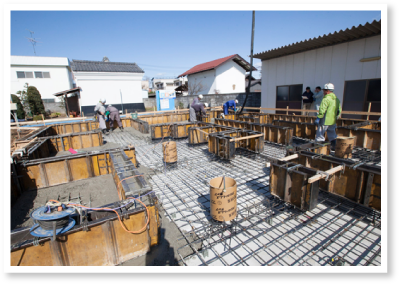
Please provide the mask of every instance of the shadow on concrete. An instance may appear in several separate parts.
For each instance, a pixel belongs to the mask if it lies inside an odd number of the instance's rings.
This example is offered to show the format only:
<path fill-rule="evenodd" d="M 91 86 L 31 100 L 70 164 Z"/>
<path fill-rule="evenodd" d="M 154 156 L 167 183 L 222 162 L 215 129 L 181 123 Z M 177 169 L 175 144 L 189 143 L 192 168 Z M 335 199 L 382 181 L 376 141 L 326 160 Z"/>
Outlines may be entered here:
<path fill-rule="evenodd" d="M 145 260 L 145 265 L 148 266 L 176 266 L 178 265 L 178 261 L 176 257 L 175 256 L 174 250 L 170 245 L 169 241 L 165 238 L 165 229 L 161 227 L 160 232 L 160 241 L 158 245 L 151 248 L 151 251 L 146 255 Z"/>

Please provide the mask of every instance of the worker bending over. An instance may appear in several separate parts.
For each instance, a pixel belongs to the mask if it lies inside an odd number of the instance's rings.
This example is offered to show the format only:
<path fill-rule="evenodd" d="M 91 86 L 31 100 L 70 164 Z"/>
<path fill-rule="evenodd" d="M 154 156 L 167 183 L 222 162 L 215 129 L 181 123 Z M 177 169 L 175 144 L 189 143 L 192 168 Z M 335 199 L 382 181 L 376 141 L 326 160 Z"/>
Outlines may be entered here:
<path fill-rule="evenodd" d="M 192 107 L 195 105 L 200 104 L 200 101 L 203 97 L 204 96 L 200 94 L 198 97 L 199 98 L 194 98 L 194 99 L 191 105 L 190 104 L 189 113 L 189 121 L 192 122 L 196 121 L 196 112 L 194 108 Z"/>
<path fill-rule="evenodd" d="M 109 105 L 106 110 L 106 113 L 108 117 L 109 121 L 109 125 L 110 129 L 108 129 L 112 132 L 113 131 L 114 121 L 115 120 L 116 120 L 121 131 L 123 131 L 123 125 L 122 125 L 119 113 L 119 110 L 111 105 Z"/>
<path fill-rule="evenodd" d="M 208 107 L 208 104 L 206 103 L 199 103 L 197 104 L 196 104 L 192 106 L 194 110 L 196 115 L 200 116 L 202 115 L 206 115 L 206 111 L 204 107 Z"/>
<path fill-rule="evenodd" d="M 95 115 L 96 113 L 97 120 L 99 123 L 99 127 L 102 131 L 103 134 L 107 135 L 109 134 L 106 127 L 105 118 L 105 109 L 104 105 L 106 101 L 106 99 L 102 98 L 97 104 L 94 109 Z"/>
<path fill-rule="evenodd" d="M 324 134 L 327 130 L 327 136 L 331 144 L 331 150 L 335 151 L 336 140 L 337 136 L 336 131 L 336 119 L 340 116 L 342 109 L 339 100 L 333 92 L 334 90 L 334 86 L 331 82 L 324 85 L 323 92 L 324 96 L 321 102 L 319 110 L 317 117 L 315 121 L 315 125 L 317 125 L 316 138 L 314 139 L 318 142 L 322 142 L 325 141 Z"/>
<path fill-rule="evenodd" d="M 223 112 L 222 117 L 224 118 L 226 114 L 227 116 L 229 112 L 228 111 L 231 107 L 236 113 L 237 107 L 236 109 L 236 104 L 238 104 L 238 100 L 237 99 L 235 100 L 231 100 L 227 101 L 224 105 L 223 103 Z"/>

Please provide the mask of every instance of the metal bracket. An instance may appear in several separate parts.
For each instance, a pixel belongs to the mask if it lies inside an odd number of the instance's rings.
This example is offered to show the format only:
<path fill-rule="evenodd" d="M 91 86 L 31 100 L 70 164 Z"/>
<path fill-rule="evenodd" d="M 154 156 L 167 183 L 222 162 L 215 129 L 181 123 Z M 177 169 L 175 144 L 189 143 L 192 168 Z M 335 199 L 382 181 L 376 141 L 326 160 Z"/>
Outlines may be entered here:
<path fill-rule="evenodd" d="M 350 168 L 354 170 L 356 170 L 356 168 L 366 163 L 366 161 L 362 161 L 364 162 L 358 162 L 352 165 L 348 166 Z"/>
<path fill-rule="evenodd" d="M 301 164 L 297 164 L 297 165 L 287 168 L 287 172 L 289 173 L 296 169 L 297 168 L 304 166 Z"/>
<path fill-rule="evenodd" d="M 325 181 L 327 181 L 330 175 L 329 173 L 323 171 L 317 170 L 316 174 L 326 175 Z"/>
<path fill-rule="evenodd" d="M 313 159 L 311 160 L 318 159 L 323 158 L 321 157 L 325 155 L 321 154 L 317 154 L 319 155 L 315 155 L 311 157 Z"/>

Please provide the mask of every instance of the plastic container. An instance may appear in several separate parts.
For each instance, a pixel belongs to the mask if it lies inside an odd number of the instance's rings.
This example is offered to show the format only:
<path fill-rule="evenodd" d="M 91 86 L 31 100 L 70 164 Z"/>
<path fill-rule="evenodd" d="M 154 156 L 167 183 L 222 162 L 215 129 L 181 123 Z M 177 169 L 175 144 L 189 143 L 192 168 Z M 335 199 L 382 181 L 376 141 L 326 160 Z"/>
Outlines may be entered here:
<path fill-rule="evenodd" d="M 230 221 L 236 218 L 237 212 L 237 184 L 235 180 L 229 177 L 218 177 L 210 180 L 210 203 L 211 215 L 214 220 L 222 222 Z"/>
<path fill-rule="evenodd" d="M 137 113 L 131 113 L 132 119 L 137 119 Z"/>

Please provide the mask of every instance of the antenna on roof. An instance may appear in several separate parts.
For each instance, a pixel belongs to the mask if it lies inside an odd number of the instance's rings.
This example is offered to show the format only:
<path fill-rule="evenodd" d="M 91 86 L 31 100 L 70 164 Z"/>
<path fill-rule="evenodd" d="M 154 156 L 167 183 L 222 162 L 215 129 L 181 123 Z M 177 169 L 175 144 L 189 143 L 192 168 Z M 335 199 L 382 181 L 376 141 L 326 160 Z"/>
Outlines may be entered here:
<path fill-rule="evenodd" d="M 37 42 L 35 38 L 33 38 L 33 36 L 34 32 L 27 29 L 30 33 L 31 35 L 31 37 L 29 38 L 26 37 L 31 43 L 32 44 L 35 56 L 36 56 L 35 47 L 35 46 L 38 41 Z"/>

